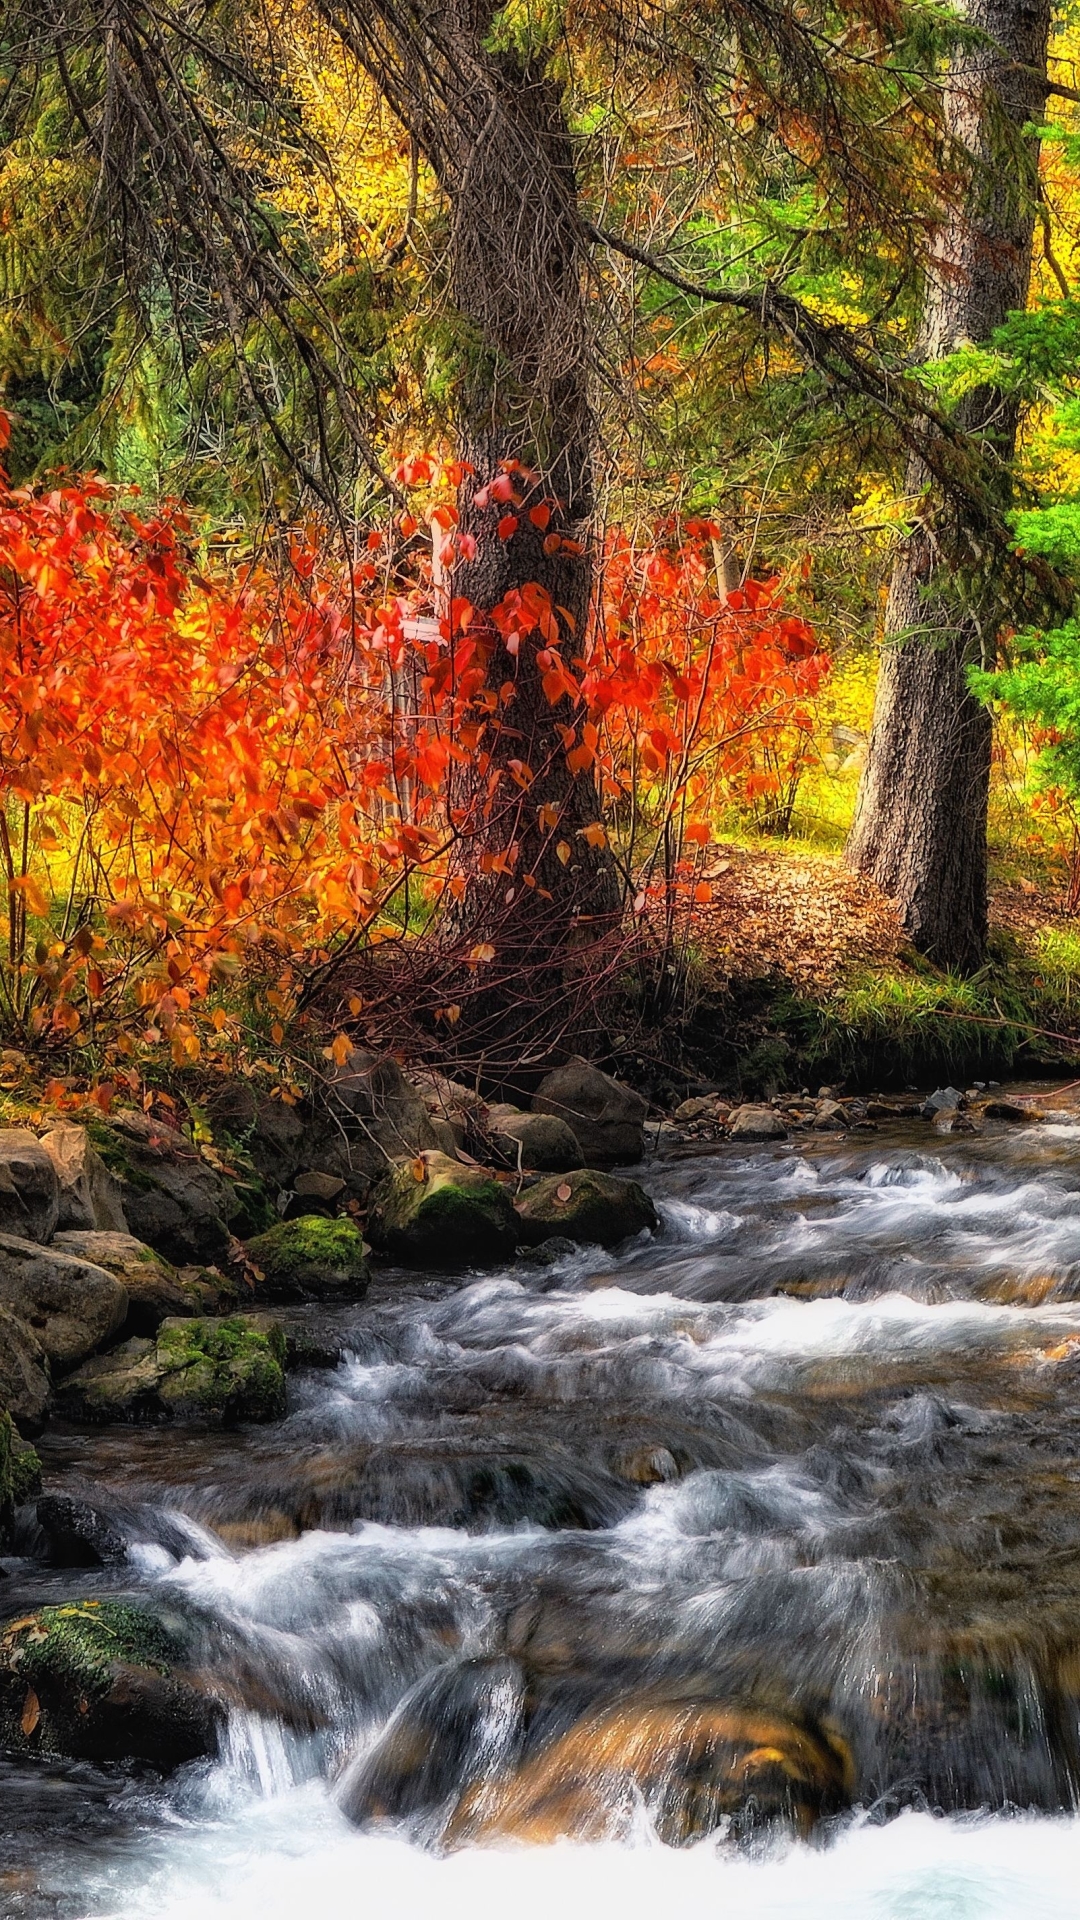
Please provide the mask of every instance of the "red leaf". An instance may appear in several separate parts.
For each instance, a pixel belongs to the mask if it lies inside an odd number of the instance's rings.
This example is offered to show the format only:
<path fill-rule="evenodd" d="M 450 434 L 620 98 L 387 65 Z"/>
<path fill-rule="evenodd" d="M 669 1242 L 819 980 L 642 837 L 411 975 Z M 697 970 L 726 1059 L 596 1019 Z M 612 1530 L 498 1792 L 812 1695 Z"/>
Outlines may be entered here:
<path fill-rule="evenodd" d="M 509 540 L 517 532 L 519 525 L 519 518 L 515 515 L 511 514 L 503 517 L 499 520 L 497 530 L 500 539 L 504 541 Z"/>

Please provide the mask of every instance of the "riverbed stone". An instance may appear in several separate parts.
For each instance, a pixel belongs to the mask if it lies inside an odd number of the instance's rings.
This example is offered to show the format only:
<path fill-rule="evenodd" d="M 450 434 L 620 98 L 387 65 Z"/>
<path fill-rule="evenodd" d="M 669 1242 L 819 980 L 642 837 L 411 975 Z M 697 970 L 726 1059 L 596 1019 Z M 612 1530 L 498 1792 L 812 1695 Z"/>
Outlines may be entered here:
<path fill-rule="evenodd" d="M 49 1241 L 58 1224 L 60 1205 L 60 1184 L 54 1163 L 33 1132 L 17 1129 L 0 1129 L 0 1232 L 44 1244 Z"/>
<path fill-rule="evenodd" d="M 123 1336 L 153 1335 L 164 1319 L 171 1316 L 196 1316 L 202 1309 L 181 1284 L 177 1270 L 152 1249 L 126 1232 L 93 1230 L 60 1232 L 54 1237 L 53 1246 L 61 1251 L 84 1259 L 112 1273 L 125 1287 L 128 1299 L 127 1315 L 120 1331 Z"/>
<path fill-rule="evenodd" d="M 248 1243 L 247 1254 L 261 1273 L 258 1295 L 269 1300 L 321 1299 L 347 1301 L 362 1299 L 367 1290 L 371 1273 L 362 1234 L 350 1219 L 309 1215 L 282 1222 Z"/>
<path fill-rule="evenodd" d="M 37 1525 L 45 1536 L 50 1564 L 65 1567 L 122 1565 L 128 1558 L 127 1543 L 124 1536 L 108 1515 L 89 1501 L 68 1494 L 46 1494 L 37 1499 L 35 1510 Z"/>
<path fill-rule="evenodd" d="M 812 1118 L 811 1125 L 814 1131 L 846 1131 L 851 1124 L 851 1118 L 844 1106 L 836 1100 L 828 1100 L 819 1102 Z"/>
<path fill-rule="evenodd" d="M 143 1762 L 163 1772 L 215 1752 L 223 1712 L 217 1701 L 177 1664 L 177 1650 L 159 1622 L 143 1609 L 109 1600 L 82 1600 L 63 1605 L 43 1607 L 0 1626 L 0 1744 L 15 1753 L 56 1754 L 102 1762 Z"/>
<path fill-rule="evenodd" d="M 638 1183 L 592 1169 L 580 1169 L 542 1179 L 519 1195 L 516 1204 L 521 1241 L 540 1243 L 555 1234 L 582 1243 L 612 1247 L 645 1230 L 655 1231 L 660 1222 L 652 1200 Z"/>
<path fill-rule="evenodd" d="M 586 1166 L 597 1167 L 635 1163 L 644 1157 L 644 1123 L 648 1106 L 643 1097 L 579 1056 L 545 1076 L 530 1102 L 535 1113 L 555 1115 L 569 1126 L 579 1142 Z"/>
<path fill-rule="evenodd" d="M 93 1146 L 87 1128 L 63 1121 L 43 1135 L 40 1143 L 55 1167 L 59 1184 L 59 1210 L 57 1226 L 61 1230 L 100 1230 L 127 1233 L 127 1223 L 123 1208 L 120 1185 Z"/>
<path fill-rule="evenodd" d="M 86 1363 L 62 1384 L 58 1397 L 63 1412 L 89 1421 L 147 1424 L 178 1422 L 223 1426 L 280 1419 L 285 1412 L 284 1336 L 278 1324 L 268 1325 L 264 1316 L 233 1315 L 222 1320 L 167 1319 L 154 1340 L 134 1338 Z"/>
<path fill-rule="evenodd" d="M 6 1234 L 0 1236 L 0 1303 L 32 1329 L 53 1369 L 62 1371 L 74 1367 L 121 1330 L 128 1308 L 126 1289 L 113 1274 L 83 1258 Z"/>
<path fill-rule="evenodd" d="M 525 1169 L 542 1172 L 565 1172 L 583 1167 L 585 1163 L 583 1151 L 576 1135 L 565 1121 L 552 1114 L 527 1113 L 508 1107 L 495 1107 L 490 1112 L 486 1128 L 497 1146 L 511 1165 L 519 1164 Z"/>
<path fill-rule="evenodd" d="M 732 1141 L 747 1142 L 762 1142 L 787 1139 L 788 1131 L 782 1116 L 769 1106 L 757 1104 L 745 1104 L 732 1111 L 728 1123 L 728 1136 Z"/>
<path fill-rule="evenodd" d="M 496 1264 L 511 1258 L 520 1237 L 518 1220 L 509 1194 L 486 1169 L 456 1162 L 438 1151 L 430 1151 L 396 1164 L 374 1191 L 369 1222 L 371 1237 L 392 1259 L 411 1266 L 449 1267 Z"/>

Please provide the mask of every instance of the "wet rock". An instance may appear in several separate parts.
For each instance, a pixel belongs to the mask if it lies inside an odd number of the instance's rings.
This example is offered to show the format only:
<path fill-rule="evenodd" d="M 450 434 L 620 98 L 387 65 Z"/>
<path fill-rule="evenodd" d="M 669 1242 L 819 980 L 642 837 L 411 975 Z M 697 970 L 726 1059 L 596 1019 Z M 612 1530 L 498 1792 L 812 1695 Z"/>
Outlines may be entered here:
<path fill-rule="evenodd" d="M 0 1628 L 0 1744 L 15 1752 L 60 1754 L 103 1762 L 142 1761 L 164 1772 L 215 1751 L 222 1712 L 218 1704 L 175 1664 L 176 1649 L 160 1624 L 142 1609 L 109 1601 L 82 1601 L 67 1605 L 43 1607 Z"/>
<path fill-rule="evenodd" d="M 654 1205 L 644 1189 L 636 1182 L 625 1180 L 589 1168 L 544 1178 L 521 1194 L 516 1203 L 522 1241 L 540 1243 L 554 1234 L 591 1245 L 614 1246 L 644 1230 L 654 1231 L 660 1223 Z"/>
<path fill-rule="evenodd" d="M 61 1123 L 42 1136 L 41 1145 L 55 1167 L 59 1184 L 58 1229 L 63 1230 L 98 1230 L 127 1233 L 127 1226 L 119 1184 L 93 1146 L 86 1128 L 70 1123 Z"/>
<path fill-rule="evenodd" d="M 40 1491 L 41 1479 L 40 1460 L 34 1448 L 22 1439 L 9 1412 L 0 1410 L 0 1552 L 10 1544 L 12 1525 L 16 1509 Z"/>
<path fill-rule="evenodd" d="M 36 1435 L 43 1428 L 50 1390 L 48 1363 L 40 1341 L 28 1326 L 4 1308 L 0 1306 L 0 1405 L 7 1408 L 20 1430 L 26 1435 Z"/>
<path fill-rule="evenodd" d="M 520 1163 L 522 1168 L 542 1172 L 562 1172 L 581 1168 L 585 1163 L 582 1150 L 576 1135 L 564 1121 L 551 1114 L 521 1112 L 511 1108 L 492 1108 L 487 1129 L 512 1166 Z"/>
<path fill-rule="evenodd" d="M 258 1294 L 269 1300 L 333 1299 L 358 1301 L 368 1289 L 370 1270 L 363 1238 L 352 1221 L 311 1215 L 280 1223 L 248 1244 L 247 1253 L 262 1274 Z"/>
<path fill-rule="evenodd" d="M 728 1137 L 735 1141 L 758 1142 L 786 1139 L 788 1131 L 783 1118 L 770 1107 L 757 1104 L 747 1104 L 734 1109 L 729 1117 L 728 1128 Z"/>
<path fill-rule="evenodd" d="M 971 1115 L 959 1110 L 945 1109 L 937 1112 L 933 1117 L 934 1130 L 941 1134 L 977 1134 L 981 1129 Z"/>
<path fill-rule="evenodd" d="M 553 1234 L 533 1245 L 522 1244 L 517 1250 L 518 1257 L 542 1267 L 557 1265 L 580 1251 L 579 1244 L 565 1235 Z"/>
<path fill-rule="evenodd" d="M 284 1374 L 285 1340 L 280 1327 L 261 1316 L 234 1315 L 223 1320 L 165 1320 L 154 1340 L 136 1338 L 84 1364 L 62 1384 L 58 1397 L 63 1412 L 88 1421 L 145 1424 L 188 1422 L 219 1427 L 282 1418 L 286 1402 Z"/>
<path fill-rule="evenodd" d="M 979 1117 L 1008 1122 L 1014 1124 L 1028 1124 L 1041 1122 L 1043 1113 L 1038 1109 L 1016 1101 L 1003 1098 L 995 1098 L 979 1102 Z"/>
<path fill-rule="evenodd" d="M 187 1266 L 177 1269 L 177 1278 L 187 1305 L 179 1313 L 197 1316 L 222 1316 L 244 1310 L 251 1302 L 254 1293 L 251 1285 L 238 1279 L 234 1273 L 223 1273 L 217 1266 Z"/>
<path fill-rule="evenodd" d="M 959 1090 L 950 1086 L 945 1088 L 935 1090 L 922 1105 L 921 1112 L 924 1118 L 934 1119 L 939 1113 L 958 1111 L 964 1105 L 964 1094 Z"/>
<path fill-rule="evenodd" d="M 122 1337 L 153 1335 L 166 1317 L 195 1316 L 202 1308 L 181 1283 L 177 1271 L 152 1249 L 126 1232 L 97 1230 L 60 1232 L 55 1237 L 53 1246 L 63 1252 L 87 1260 L 113 1274 L 126 1290 L 128 1302 L 127 1316 L 120 1330 Z"/>
<path fill-rule="evenodd" d="M 680 1468 L 674 1456 L 667 1447 L 659 1445 L 635 1449 L 632 1453 L 619 1455 L 613 1464 L 616 1473 L 630 1484 L 641 1486 L 668 1483 L 680 1478 Z"/>
<path fill-rule="evenodd" d="M 411 1266 L 447 1267 L 497 1264 L 512 1257 L 520 1236 L 518 1219 L 508 1192 L 484 1169 L 455 1162 L 436 1150 L 396 1164 L 379 1184 L 373 1196 L 368 1228 L 374 1240 L 392 1259 Z"/>
<path fill-rule="evenodd" d="M 132 1234 L 176 1264 L 209 1263 L 227 1254 L 230 1240 L 229 1222 L 239 1206 L 224 1176 L 206 1162 L 183 1135 L 135 1110 L 122 1110 L 96 1131 L 103 1157 L 120 1184 L 124 1210 Z"/>
<path fill-rule="evenodd" d="M 302 1199 L 316 1199 L 331 1207 L 345 1192 L 345 1180 L 338 1175 L 316 1170 L 308 1170 L 297 1175 L 293 1183 L 293 1192 Z"/>
<path fill-rule="evenodd" d="M 120 1331 L 128 1309 L 126 1290 L 113 1274 L 83 1258 L 6 1234 L 0 1236 L 0 1303 L 33 1331 L 53 1369 L 71 1369 Z"/>
<path fill-rule="evenodd" d="M 686 1845 L 730 1820 L 744 1828 L 777 1821 L 806 1833 L 821 1816 L 836 1813 L 848 1803 L 853 1768 L 840 1739 L 785 1713 L 738 1703 L 646 1701 L 588 1716 L 525 1761 L 511 1778 L 491 1781 L 463 1798 L 444 1837 L 450 1845 L 511 1840 L 542 1845 L 563 1838 L 592 1842 L 630 1836 L 644 1806 L 660 1838 L 669 1845 Z"/>
<path fill-rule="evenodd" d="M 644 1157 L 644 1124 L 648 1103 L 638 1094 L 579 1057 L 548 1074 L 541 1082 L 531 1102 L 534 1113 L 555 1115 L 569 1126 L 579 1142 L 586 1166 L 604 1167 L 619 1163 L 632 1164 Z"/>
<path fill-rule="evenodd" d="M 811 1122 L 814 1131 L 846 1131 L 851 1123 L 851 1118 L 843 1106 L 835 1100 L 823 1101 L 818 1105 Z"/>
<path fill-rule="evenodd" d="M 128 1556 L 126 1539 L 108 1517 L 89 1502 L 67 1495 L 50 1494 L 40 1497 L 36 1504 L 36 1521 L 46 1538 L 50 1563 L 64 1567 L 117 1565 L 126 1562 Z"/>
<path fill-rule="evenodd" d="M 407 1696 L 375 1744 L 347 1774 L 339 1800 L 347 1816 L 357 1824 L 368 1825 L 442 1812 L 478 1781 L 486 1779 L 517 1756 L 524 1714 L 524 1680 L 519 1665 L 508 1657 L 458 1662 L 422 1679 Z"/>
<path fill-rule="evenodd" d="M 42 1243 L 48 1242 L 56 1228 L 59 1216 L 59 1180 L 52 1160 L 33 1133 L 25 1129 L 2 1129 L 0 1133 L 0 1233 Z"/>

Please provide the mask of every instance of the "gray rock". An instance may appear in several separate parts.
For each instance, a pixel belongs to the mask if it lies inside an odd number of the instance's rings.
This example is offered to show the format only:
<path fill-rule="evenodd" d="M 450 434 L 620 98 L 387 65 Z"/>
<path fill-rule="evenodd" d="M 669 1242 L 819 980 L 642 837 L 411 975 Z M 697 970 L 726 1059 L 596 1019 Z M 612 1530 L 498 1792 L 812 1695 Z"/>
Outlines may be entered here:
<path fill-rule="evenodd" d="M 921 1110 L 924 1117 L 933 1119 L 938 1113 L 962 1109 L 964 1102 L 964 1094 L 952 1086 L 936 1090 L 924 1103 Z"/>
<path fill-rule="evenodd" d="M 583 1152 L 576 1135 L 564 1121 L 551 1114 L 519 1112 L 513 1109 L 493 1110 L 488 1122 L 488 1128 L 494 1141 L 511 1165 L 542 1172 L 562 1172 L 576 1169 L 585 1165 Z"/>
<path fill-rule="evenodd" d="M 271 1187 L 289 1187 L 297 1171 L 310 1162 L 309 1127 L 295 1107 L 257 1093 L 251 1082 L 239 1076 L 228 1076 L 208 1097 L 207 1110 L 216 1141 L 234 1147 L 242 1153 Z"/>
<path fill-rule="evenodd" d="M 438 1151 L 431 1151 L 391 1168 L 374 1193 L 369 1222 L 370 1237 L 394 1259 L 410 1266 L 445 1268 L 495 1264 L 512 1258 L 520 1236 L 514 1206 L 506 1189 L 484 1168 L 457 1163 Z"/>
<path fill-rule="evenodd" d="M 71 1369 L 115 1335 L 122 1327 L 129 1304 L 125 1287 L 111 1273 L 83 1258 L 6 1234 L 0 1236 L 0 1303 L 32 1330 L 52 1367 L 59 1371 Z"/>
<path fill-rule="evenodd" d="M 316 1170 L 308 1170 L 298 1174 L 293 1181 L 293 1191 L 299 1196 L 306 1198 L 316 1198 L 327 1203 L 333 1203 L 345 1192 L 345 1182 L 342 1176 Z"/>
<path fill-rule="evenodd" d="M 728 1136 L 732 1141 L 761 1142 L 773 1140 L 785 1140 L 788 1136 L 788 1130 L 782 1117 L 770 1107 L 758 1104 L 745 1104 L 733 1110 L 728 1120 Z"/>
<path fill-rule="evenodd" d="M 717 1117 L 717 1102 L 714 1097 L 704 1096 L 696 1096 L 683 1101 L 674 1111 L 673 1118 L 676 1123 L 693 1124 L 704 1122 L 714 1122 Z"/>
<path fill-rule="evenodd" d="M 429 1117 L 431 1127 L 440 1150 L 449 1158 L 456 1159 L 462 1150 L 468 1151 L 468 1128 L 464 1121 L 457 1117 L 445 1118 L 433 1112 Z"/>
<path fill-rule="evenodd" d="M 227 1255 L 230 1238 L 228 1223 L 238 1205 L 225 1179 L 206 1162 L 183 1135 L 135 1110 L 123 1110 L 109 1117 L 108 1130 L 112 1145 L 106 1157 L 120 1181 L 124 1209 L 132 1235 L 177 1264 L 210 1263 Z"/>
<path fill-rule="evenodd" d="M 285 1410 L 284 1335 L 278 1323 L 265 1315 L 237 1315 L 221 1320 L 174 1319 L 163 1322 L 155 1340 L 137 1338 L 88 1361 L 60 1385 L 58 1401 L 64 1412 L 91 1421 L 148 1424 L 182 1422 L 228 1427 L 242 1421 L 263 1422 L 281 1417 Z"/>
<path fill-rule="evenodd" d="M 166 1317 L 195 1315 L 201 1310 L 198 1302 L 185 1290 L 175 1269 L 153 1250 L 126 1232 L 90 1231 L 70 1231 L 56 1234 L 53 1248 L 89 1261 L 113 1274 L 125 1287 L 128 1298 L 128 1312 L 121 1333 L 125 1336 L 154 1334 Z"/>
<path fill-rule="evenodd" d="M 335 1125 L 319 1138 L 319 1164 L 327 1170 L 341 1173 L 346 1179 L 350 1171 L 381 1177 L 390 1161 L 436 1148 L 438 1142 L 423 1098 L 405 1078 L 395 1058 L 354 1048 L 345 1063 L 332 1072 L 327 1090 L 327 1104 Z"/>
<path fill-rule="evenodd" d="M 40 1432 L 44 1424 L 50 1389 L 48 1363 L 40 1341 L 32 1330 L 5 1307 L 0 1306 L 0 1405 L 9 1411 L 21 1433 L 32 1436 Z"/>
<path fill-rule="evenodd" d="M 851 1123 L 850 1117 L 843 1106 L 835 1100 L 823 1100 L 818 1105 L 811 1122 L 814 1131 L 846 1131 Z"/>
<path fill-rule="evenodd" d="M 66 1567 L 120 1565 L 128 1560 L 127 1543 L 122 1533 L 104 1513 L 85 1500 L 66 1495 L 50 1494 L 39 1497 L 36 1505 L 36 1521 L 46 1537 L 50 1562 L 54 1565 Z"/>
<path fill-rule="evenodd" d="M 26 1129 L 2 1129 L 0 1133 L 0 1232 L 45 1244 L 51 1238 L 59 1220 L 59 1180 L 52 1160 L 33 1133 Z"/>
<path fill-rule="evenodd" d="M 58 1226 L 60 1230 L 100 1230 L 124 1233 L 128 1231 L 119 1184 L 94 1148 L 86 1128 L 70 1123 L 61 1123 L 42 1136 L 40 1144 L 53 1162 L 59 1182 L 59 1207 Z"/>
<path fill-rule="evenodd" d="M 579 1057 L 545 1076 L 530 1104 L 536 1113 L 553 1115 L 568 1124 L 579 1142 L 586 1166 L 594 1167 L 634 1163 L 644 1156 L 644 1123 L 648 1104 L 641 1096 Z"/>

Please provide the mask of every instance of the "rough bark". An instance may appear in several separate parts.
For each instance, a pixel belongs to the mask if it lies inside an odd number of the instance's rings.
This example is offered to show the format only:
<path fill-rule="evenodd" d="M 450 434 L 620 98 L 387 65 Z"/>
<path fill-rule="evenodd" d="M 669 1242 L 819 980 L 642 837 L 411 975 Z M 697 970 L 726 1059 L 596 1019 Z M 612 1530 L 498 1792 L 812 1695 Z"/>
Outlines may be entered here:
<path fill-rule="evenodd" d="M 909 496 L 927 495 L 918 523 L 895 560 L 885 620 L 885 640 L 870 747 L 847 851 L 848 864 L 872 877 L 897 903 L 905 929 L 919 949 L 942 966 L 970 972 L 984 959 L 987 933 L 986 829 L 991 749 L 991 716 L 967 689 L 966 666 L 993 651 L 1002 614 L 993 586 L 962 605 L 949 576 L 974 554 L 963 524 L 948 525 L 923 460 L 911 458 L 905 479 Z M 941 358 L 965 342 L 985 342 L 1010 312 L 1025 306 L 1030 278 L 1037 181 L 1038 144 L 1021 133 L 1043 113 L 1050 0 L 967 0 L 965 17 L 984 39 L 957 51 L 945 80 L 947 132 L 971 158 L 967 193 L 943 228 L 927 280 L 920 357 Z M 956 424 L 980 436 L 997 463 L 1003 495 L 1016 440 L 1017 408 L 995 388 L 984 385 L 963 399 Z"/>

